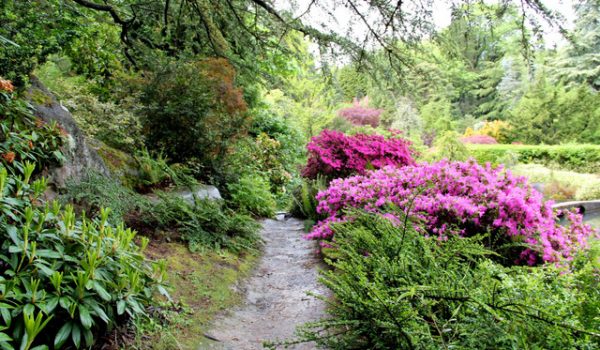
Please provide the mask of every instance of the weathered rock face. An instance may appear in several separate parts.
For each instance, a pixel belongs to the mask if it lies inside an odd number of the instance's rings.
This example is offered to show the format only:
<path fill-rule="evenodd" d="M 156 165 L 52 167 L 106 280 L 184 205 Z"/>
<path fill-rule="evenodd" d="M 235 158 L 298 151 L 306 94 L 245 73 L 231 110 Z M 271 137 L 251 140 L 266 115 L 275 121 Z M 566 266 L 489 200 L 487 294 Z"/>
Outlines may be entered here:
<path fill-rule="evenodd" d="M 171 193 L 182 198 L 184 200 L 189 204 L 193 206 L 195 203 L 196 199 L 201 200 L 222 200 L 220 192 L 215 186 L 210 185 L 198 184 L 192 189 L 187 189 L 175 190 Z M 151 193 L 146 197 L 153 201 L 157 202 L 161 199 L 155 194 Z"/>
<path fill-rule="evenodd" d="M 185 191 L 177 192 L 182 198 L 190 204 L 193 205 L 195 201 L 194 197 L 199 199 L 218 200 L 222 199 L 221 195 L 219 191 L 215 186 L 209 185 L 197 185 L 193 192 L 191 191 Z"/>
<path fill-rule="evenodd" d="M 57 101 L 54 95 L 48 91 L 46 87 L 36 78 L 32 77 L 31 81 L 32 85 L 29 91 L 30 101 L 36 111 L 36 115 L 46 122 L 50 122 L 55 121 L 67 131 L 70 137 L 64 150 L 66 159 L 62 167 L 50 169 L 49 176 L 49 181 L 58 188 L 64 187 L 67 179 L 81 179 L 86 172 L 93 170 L 110 177 L 110 173 L 104 162 L 95 150 L 88 145 L 86 138 L 82 131 L 78 127 L 70 112 Z"/>

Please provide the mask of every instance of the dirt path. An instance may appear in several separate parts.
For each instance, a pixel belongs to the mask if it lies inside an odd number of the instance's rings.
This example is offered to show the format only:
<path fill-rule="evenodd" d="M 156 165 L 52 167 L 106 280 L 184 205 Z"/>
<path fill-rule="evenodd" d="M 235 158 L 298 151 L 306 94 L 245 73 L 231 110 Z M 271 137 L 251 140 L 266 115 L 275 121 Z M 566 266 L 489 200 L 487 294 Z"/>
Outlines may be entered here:
<path fill-rule="evenodd" d="M 281 221 L 269 220 L 263 221 L 262 237 L 265 241 L 264 254 L 257 268 L 244 286 L 245 300 L 244 304 L 230 313 L 217 318 L 212 329 L 206 336 L 219 340 L 201 345 L 198 349 L 230 349 L 243 350 L 262 349 L 262 341 L 292 338 L 297 326 L 309 321 L 316 321 L 325 315 L 325 306 L 323 302 L 305 293 L 309 291 L 319 294 L 327 294 L 326 288 L 318 283 L 318 269 L 320 265 L 320 258 L 315 254 L 316 246 L 313 242 L 302 239 L 303 223 L 295 218 Z M 315 349 L 314 344 L 301 344 L 289 349 Z"/>

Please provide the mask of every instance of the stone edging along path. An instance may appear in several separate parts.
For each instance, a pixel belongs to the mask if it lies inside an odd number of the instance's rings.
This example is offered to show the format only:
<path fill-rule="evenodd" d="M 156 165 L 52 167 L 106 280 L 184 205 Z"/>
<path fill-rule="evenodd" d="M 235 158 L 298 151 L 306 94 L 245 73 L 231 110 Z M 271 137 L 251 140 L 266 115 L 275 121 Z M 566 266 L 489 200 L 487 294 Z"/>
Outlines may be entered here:
<path fill-rule="evenodd" d="M 226 314 L 217 317 L 210 331 L 206 333 L 207 343 L 200 345 L 198 349 L 227 349 L 246 350 L 263 349 L 262 343 L 266 341 L 283 340 L 293 338 L 296 327 L 307 322 L 319 320 L 325 316 L 325 303 L 317 298 L 307 295 L 308 291 L 322 296 L 328 293 L 326 288 L 318 282 L 318 269 L 322 268 L 321 259 L 317 254 L 315 242 L 303 240 L 303 225 L 300 220 L 291 218 L 279 221 L 273 220 L 264 220 L 261 234 L 265 242 L 261 259 L 256 269 L 243 285 L 244 301 L 242 305 Z M 300 344 L 287 348 L 296 350 L 315 349 L 315 344 Z"/>

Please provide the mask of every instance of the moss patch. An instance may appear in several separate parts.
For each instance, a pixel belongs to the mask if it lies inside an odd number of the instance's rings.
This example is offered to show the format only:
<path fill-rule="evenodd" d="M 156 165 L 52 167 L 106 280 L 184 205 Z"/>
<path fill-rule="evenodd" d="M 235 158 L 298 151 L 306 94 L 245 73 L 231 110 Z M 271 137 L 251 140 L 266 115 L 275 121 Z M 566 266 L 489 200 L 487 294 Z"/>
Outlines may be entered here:
<path fill-rule="evenodd" d="M 234 286 L 240 279 L 248 275 L 257 261 L 257 255 L 248 254 L 238 255 L 227 252 L 190 253 L 185 245 L 178 243 L 161 243 L 148 246 L 147 255 L 152 259 L 165 259 L 168 263 L 168 281 L 171 287 L 170 292 L 172 297 L 176 303 L 180 303 L 182 307 L 180 311 L 171 313 L 167 326 L 157 326 L 143 334 L 140 348 L 161 350 L 174 349 L 197 349 L 199 344 L 204 340 L 204 333 L 215 315 L 221 311 L 234 306 L 241 301 L 241 296 Z"/>
<path fill-rule="evenodd" d="M 134 158 L 125 152 L 111 147 L 100 141 L 90 138 L 88 141 L 91 147 L 94 148 L 103 160 L 105 164 L 113 175 L 117 176 L 123 185 L 132 188 L 139 171 L 138 170 L 138 166 Z"/>
<path fill-rule="evenodd" d="M 52 97 L 48 95 L 44 92 L 36 88 L 31 88 L 27 93 L 27 98 L 34 103 L 41 106 L 51 106 L 53 101 L 52 102 Z"/>

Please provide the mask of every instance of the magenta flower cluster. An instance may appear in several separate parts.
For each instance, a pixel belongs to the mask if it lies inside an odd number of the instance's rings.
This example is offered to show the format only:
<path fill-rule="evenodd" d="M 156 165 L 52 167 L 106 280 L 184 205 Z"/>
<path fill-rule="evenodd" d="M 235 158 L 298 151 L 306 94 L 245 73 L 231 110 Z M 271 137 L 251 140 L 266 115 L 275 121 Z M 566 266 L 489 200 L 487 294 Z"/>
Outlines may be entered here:
<path fill-rule="evenodd" d="M 402 138 L 397 134 L 389 138 L 379 135 L 358 134 L 349 136 L 337 131 L 324 130 L 321 134 L 312 138 L 311 142 L 307 146 L 309 156 L 307 165 L 302 172 L 303 177 L 315 178 L 319 175 L 323 175 L 330 179 L 350 176 L 356 174 L 364 174 L 367 169 L 379 169 L 389 165 L 400 166 L 415 164 L 410 142 Z"/>
<path fill-rule="evenodd" d="M 472 135 L 470 136 L 463 137 L 462 136 L 461 141 L 466 144 L 498 144 L 497 140 L 493 137 L 488 135 Z"/>
<path fill-rule="evenodd" d="M 524 177 L 514 176 L 500 167 L 482 166 L 472 160 L 465 162 L 449 162 L 444 160 L 433 164 L 410 165 L 401 168 L 388 167 L 365 174 L 332 181 L 328 189 L 318 194 L 318 212 L 327 215 L 327 219 L 317 224 L 307 238 L 329 241 L 333 235 L 330 224 L 334 222 L 352 220 L 343 213 L 346 208 L 357 208 L 380 214 L 399 224 L 399 218 L 390 213 L 391 204 L 421 223 L 417 227 L 426 235 L 445 240 L 450 235 L 470 236 L 482 233 L 490 233 L 490 248 L 494 249 L 512 243 L 525 243 L 526 247 L 519 246 L 501 253 L 519 263 L 536 264 L 540 262 L 555 262 L 571 259 L 575 250 L 587 246 L 587 239 L 596 232 L 588 225 L 583 224 L 581 215 L 570 212 L 565 214 L 569 225 L 562 226 L 557 223 L 557 213 L 552 208 L 552 202 L 543 200 L 542 195 L 529 185 Z"/>
<path fill-rule="evenodd" d="M 378 127 L 380 120 L 380 116 L 383 111 L 382 109 L 371 108 L 367 106 L 362 106 L 359 101 L 355 101 L 351 107 L 340 109 L 337 114 L 350 122 L 354 125 L 360 126 L 364 126 L 369 125 L 373 127 Z"/>

